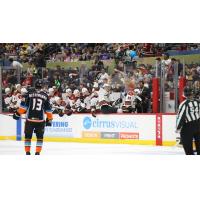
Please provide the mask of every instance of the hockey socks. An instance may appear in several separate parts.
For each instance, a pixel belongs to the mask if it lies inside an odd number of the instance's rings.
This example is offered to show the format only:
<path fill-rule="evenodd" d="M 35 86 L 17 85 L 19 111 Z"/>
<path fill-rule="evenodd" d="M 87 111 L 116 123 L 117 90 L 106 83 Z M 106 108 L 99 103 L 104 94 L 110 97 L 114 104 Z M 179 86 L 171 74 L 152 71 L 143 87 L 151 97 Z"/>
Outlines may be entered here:
<path fill-rule="evenodd" d="M 40 155 L 41 149 L 42 151 L 43 139 L 37 139 L 36 147 L 36 151 L 35 155 Z"/>
<path fill-rule="evenodd" d="M 31 139 L 25 139 L 25 149 L 26 155 L 30 155 L 31 145 Z"/>

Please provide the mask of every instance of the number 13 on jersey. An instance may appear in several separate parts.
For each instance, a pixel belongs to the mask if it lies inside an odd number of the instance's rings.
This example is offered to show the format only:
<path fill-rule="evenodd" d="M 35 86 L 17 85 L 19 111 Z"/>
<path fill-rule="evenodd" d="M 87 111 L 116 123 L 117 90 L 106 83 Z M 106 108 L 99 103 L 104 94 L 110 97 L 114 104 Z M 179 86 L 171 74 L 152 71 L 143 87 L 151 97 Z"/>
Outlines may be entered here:
<path fill-rule="evenodd" d="M 41 111 L 42 107 L 42 101 L 43 103 L 42 99 L 34 98 L 33 99 L 33 105 L 32 110 L 34 110 Z"/>

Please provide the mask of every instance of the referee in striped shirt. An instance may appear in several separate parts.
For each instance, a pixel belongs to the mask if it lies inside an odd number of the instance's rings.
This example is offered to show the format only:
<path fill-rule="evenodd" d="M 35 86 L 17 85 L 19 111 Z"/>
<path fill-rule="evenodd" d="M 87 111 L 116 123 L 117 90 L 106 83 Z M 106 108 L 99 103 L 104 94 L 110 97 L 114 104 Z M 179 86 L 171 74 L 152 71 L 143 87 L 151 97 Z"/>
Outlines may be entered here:
<path fill-rule="evenodd" d="M 200 101 L 196 99 L 193 98 L 193 93 L 191 88 L 185 86 L 184 91 L 184 95 L 186 98 L 186 100 L 182 102 L 179 106 L 179 108 L 177 118 L 177 122 L 176 127 L 179 132 L 180 129 L 180 135 L 184 150 L 186 155 L 194 155 L 193 146 L 193 140 L 194 138 L 197 154 L 198 155 L 200 155 Z"/>

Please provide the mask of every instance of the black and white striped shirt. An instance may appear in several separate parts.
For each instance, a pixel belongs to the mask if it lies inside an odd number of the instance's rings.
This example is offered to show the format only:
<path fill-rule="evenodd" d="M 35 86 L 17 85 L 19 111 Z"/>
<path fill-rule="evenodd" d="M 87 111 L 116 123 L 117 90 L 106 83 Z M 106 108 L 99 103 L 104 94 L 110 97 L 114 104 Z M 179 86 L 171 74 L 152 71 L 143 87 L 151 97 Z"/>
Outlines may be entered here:
<path fill-rule="evenodd" d="M 181 129 L 182 126 L 186 123 L 198 120 L 199 118 L 200 120 L 200 101 L 196 100 L 192 100 L 186 99 L 186 100 L 182 102 L 179 106 L 177 118 L 176 124 L 177 130 Z"/>

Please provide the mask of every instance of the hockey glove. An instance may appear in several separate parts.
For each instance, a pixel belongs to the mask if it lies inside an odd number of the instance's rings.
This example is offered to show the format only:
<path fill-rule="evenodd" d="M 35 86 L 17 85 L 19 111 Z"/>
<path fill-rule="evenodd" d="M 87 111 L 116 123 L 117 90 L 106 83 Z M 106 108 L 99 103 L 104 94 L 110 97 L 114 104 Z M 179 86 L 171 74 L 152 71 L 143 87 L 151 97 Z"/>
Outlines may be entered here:
<path fill-rule="evenodd" d="M 46 119 L 46 124 L 45 122 L 46 126 L 52 126 L 52 120 Z"/>
<path fill-rule="evenodd" d="M 72 115 L 73 111 L 74 110 L 69 109 L 71 110 L 67 110 L 66 112 L 67 116 L 68 116 Z"/>
<path fill-rule="evenodd" d="M 16 111 L 13 115 L 13 119 L 18 120 L 19 120 L 20 116 L 21 115 L 17 112 Z"/>
<path fill-rule="evenodd" d="M 59 117 L 63 117 L 64 115 L 65 114 L 61 111 L 63 110 L 58 110 L 58 113 Z"/>

